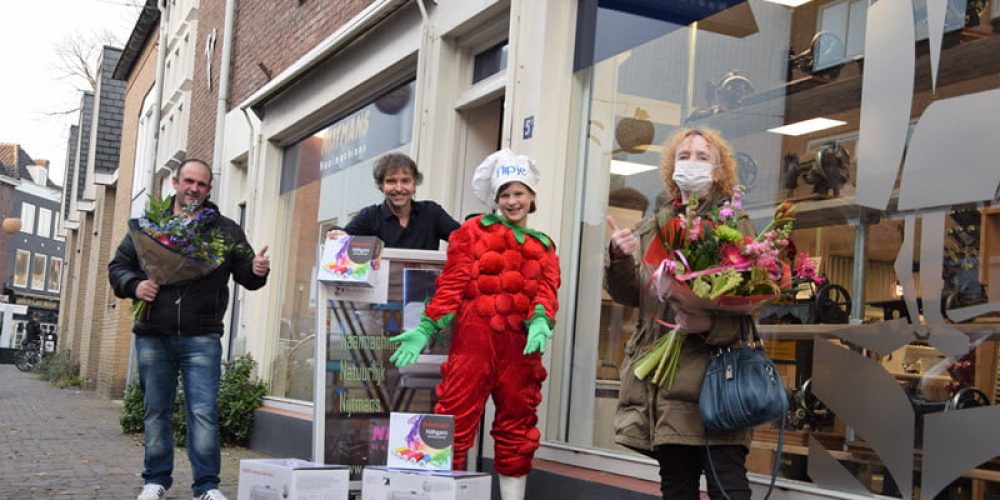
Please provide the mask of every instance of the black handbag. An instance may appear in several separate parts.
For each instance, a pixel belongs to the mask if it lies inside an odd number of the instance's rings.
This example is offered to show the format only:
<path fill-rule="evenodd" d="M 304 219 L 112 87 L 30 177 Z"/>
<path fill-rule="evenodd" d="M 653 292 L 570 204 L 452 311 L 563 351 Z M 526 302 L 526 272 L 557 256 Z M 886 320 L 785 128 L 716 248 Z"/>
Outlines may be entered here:
<path fill-rule="evenodd" d="M 781 464 L 785 419 L 788 406 L 788 399 L 785 389 L 775 366 L 763 350 L 755 324 L 751 317 L 746 317 L 741 324 L 741 329 L 745 332 L 747 323 L 752 337 L 735 346 L 719 349 L 713 356 L 706 371 L 699 399 L 699 412 L 706 428 L 706 453 L 712 474 L 718 480 L 707 441 L 707 432 L 730 432 L 755 426 L 776 419 L 781 419 L 776 457 L 769 489 L 766 498 L 770 496 Z M 729 498 L 722 485 L 717 483 L 725 498 Z"/>

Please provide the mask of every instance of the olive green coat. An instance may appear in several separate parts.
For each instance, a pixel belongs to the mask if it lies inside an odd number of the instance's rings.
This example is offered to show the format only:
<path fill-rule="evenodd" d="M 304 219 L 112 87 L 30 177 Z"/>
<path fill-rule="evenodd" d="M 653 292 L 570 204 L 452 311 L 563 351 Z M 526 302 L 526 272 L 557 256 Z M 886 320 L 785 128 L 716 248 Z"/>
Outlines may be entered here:
<path fill-rule="evenodd" d="M 705 445 L 705 429 L 699 414 L 698 404 L 702 383 L 714 346 L 728 346 L 737 342 L 740 336 L 738 325 L 741 318 L 732 316 L 717 316 L 713 318 L 713 329 L 703 334 L 690 334 L 685 338 L 675 379 L 670 390 L 655 386 L 647 380 L 638 380 L 633 373 L 634 364 L 652 345 L 655 340 L 669 332 L 668 328 L 654 321 L 653 316 L 672 324 L 674 314 L 670 306 L 659 301 L 651 284 L 648 266 L 639 264 L 642 254 L 651 242 L 656 242 L 656 217 L 649 217 L 640 223 L 636 231 L 640 241 L 639 254 L 613 261 L 606 257 L 604 286 L 614 300 L 620 304 L 639 308 L 639 321 L 634 335 L 629 338 L 625 346 L 625 357 L 620 374 L 620 391 L 614 422 L 617 443 L 641 452 L 650 452 L 656 446 L 670 444 Z M 738 444 L 749 446 L 751 429 L 728 433 L 709 433 L 707 441 L 709 445 Z M 745 234 L 754 234 L 748 219 L 743 219 L 740 224 Z M 668 206 L 660 216 L 661 220 L 666 220 L 673 215 L 674 207 Z"/>

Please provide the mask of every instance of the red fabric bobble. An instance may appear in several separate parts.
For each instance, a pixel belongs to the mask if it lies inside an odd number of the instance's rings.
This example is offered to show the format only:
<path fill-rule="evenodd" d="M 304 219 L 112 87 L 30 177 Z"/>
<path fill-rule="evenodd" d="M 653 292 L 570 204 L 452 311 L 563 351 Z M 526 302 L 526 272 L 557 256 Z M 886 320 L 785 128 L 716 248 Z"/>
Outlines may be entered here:
<path fill-rule="evenodd" d="M 521 273 L 523 277 L 527 280 L 535 280 L 539 278 L 541 273 L 541 268 L 540 263 L 536 260 L 526 260 L 521 267 Z"/>
<path fill-rule="evenodd" d="M 509 293 L 515 293 L 520 292 L 523 288 L 525 279 L 517 272 L 507 271 L 500 275 L 501 283 L 501 289 Z"/>
<path fill-rule="evenodd" d="M 510 314 L 505 317 L 507 321 L 508 325 L 511 330 L 518 331 L 522 331 L 524 328 L 524 319 L 522 315 L 516 314 Z"/>
<path fill-rule="evenodd" d="M 512 296 L 507 294 L 501 294 L 496 296 L 494 301 L 497 313 L 503 315 L 509 314 L 513 312 L 514 305 L 514 301 Z"/>
<path fill-rule="evenodd" d="M 477 259 L 483 256 L 489 249 L 488 244 L 483 240 L 479 240 L 474 244 L 473 249 L 473 254 Z"/>
<path fill-rule="evenodd" d="M 494 331 L 499 332 L 503 332 L 507 329 L 507 324 L 503 316 L 495 315 L 490 318 L 490 326 Z"/>
<path fill-rule="evenodd" d="M 530 299 L 525 294 L 520 293 L 513 295 L 514 306 L 514 310 L 520 312 L 525 312 L 529 317 L 533 315 L 533 311 L 529 310 L 530 306 Z"/>
<path fill-rule="evenodd" d="M 508 246 L 504 237 L 504 233 L 493 231 L 484 235 L 483 239 L 491 250 L 498 252 L 504 251 Z"/>
<path fill-rule="evenodd" d="M 511 271 L 515 271 L 519 270 L 523 262 L 523 258 L 520 252 L 516 250 L 508 250 L 503 253 L 503 257 L 505 262 L 505 270 Z"/>
<path fill-rule="evenodd" d="M 479 272 L 484 275 L 498 275 L 504 268 L 504 261 L 503 257 L 499 252 L 490 251 L 482 255 L 479 261 Z"/>
<path fill-rule="evenodd" d="M 535 296 L 537 292 L 539 284 L 537 280 L 529 279 L 525 281 L 523 291 L 524 294 L 531 298 Z"/>
<path fill-rule="evenodd" d="M 482 275 L 477 280 L 479 289 L 482 294 L 487 295 L 492 295 L 497 293 L 501 290 L 500 283 L 500 278 L 497 276 L 488 276 Z"/>
<path fill-rule="evenodd" d="M 524 257 L 528 259 L 540 259 L 544 255 L 545 249 L 541 243 L 536 239 L 532 237 L 526 237 L 522 250 Z"/>
<path fill-rule="evenodd" d="M 482 317 L 491 317 L 495 315 L 494 301 L 492 297 L 483 295 L 476 298 L 474 302 L 474 307 L 478 315 Z"/>
<path fill-rule="evenodd" d="M 480 265 L 478 261 L 473 262 L 473 263 L 471 267 L 470 274 L 471 278 L 475 279 L 479 277 L 480 273 Z"/>

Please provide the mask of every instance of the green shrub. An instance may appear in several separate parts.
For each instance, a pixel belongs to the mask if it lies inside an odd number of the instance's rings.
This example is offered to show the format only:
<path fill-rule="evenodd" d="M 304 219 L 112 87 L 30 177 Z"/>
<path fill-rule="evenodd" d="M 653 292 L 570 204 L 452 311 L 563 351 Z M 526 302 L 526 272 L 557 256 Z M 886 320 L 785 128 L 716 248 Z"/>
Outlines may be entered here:
<path fill-rule="evenodd" d="M 221 443 L 225 445 L 245 445 L 252 431 L 254 411 L 261 405 L 266 389 L 266 384 L 253 376 L 257 363 L 248 354 L 224 364 L 224 371 L 220 381 L 218 407 Z M 124 406 L 119 420 L 124 433 L 137 433 L 143 431 L 143 394 L 140 386 L 136 381 L 126 387 L 124 398 Z M 182 381 L 179 377 L 172 422 L 173 435 L 176 446 L 185 446 L 187 425 Z"/>
<path fill-rule="evenodd" d="M 226 364 L 224 373 L 221 380 L 219 400 L 218 404 L 221 442 L 225 444 L 245 445 L 248 441 L 253 428 L 254 411 L 261 405 L 267 389 L 266 383 L 257 379 L 254 375 L 257 363 L 251 356 L 247 355 L 235 359 Z"/>
<path fill-rule="evenodd" d="M 139 433 L 143 432 L 144 402 L 143 390 L 137 381 L 128 384 L 125 389 L 123 399 L 123 409 L 119 420 L 123 433 Z"/>
<path fill-rule="evenodd" d="M 50 356 L 43 357 L 39 363 L 35 368 L 35 372 L 43 379 L 52 383 L 59 388 L 63 388 L 70 385 L 73 380 L 79 377 L 79 365 L 73 358 L 69 349 L 63 349 Z"/>
<path fill-rule="evenodd" d="M 186 447 L 186 436 L 187 424 L 185 406 L 185 398 L 183 390 L 183 376 L 178 378 L 177 391 L 175 397 L 174 408 L 171 419 L 172 425 L 172 431 L 175 445 L 181 447 Z"/>

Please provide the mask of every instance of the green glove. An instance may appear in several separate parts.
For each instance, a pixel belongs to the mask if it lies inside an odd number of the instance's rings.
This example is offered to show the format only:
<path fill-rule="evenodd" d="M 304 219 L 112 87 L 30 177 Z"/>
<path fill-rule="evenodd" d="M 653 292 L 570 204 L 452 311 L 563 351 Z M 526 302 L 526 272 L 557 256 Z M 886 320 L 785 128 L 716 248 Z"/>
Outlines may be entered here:
<path fill-rule="evenodd" d="M 528 332 L 526 346 L 523 353 L 526 355 L 531 354 L 537 351 L 544 354 L 546 350 L 546 343 L 552 336 L 551 326 L 542 306 L 538 305 L 534 316 L 527 322 Z"/>
<path fill-rule="evenodd" d="M 390 338 L 387 340 L 390 342 L 397 342 L 401 344 L 398 349 L 390 356 L 390 360 L 398 369 L 413 363 L 426 346 L 431 336 L 437 333 L 438 329 L 432 320 L 424 316 L 421 320 L 417 327 Z"/>

